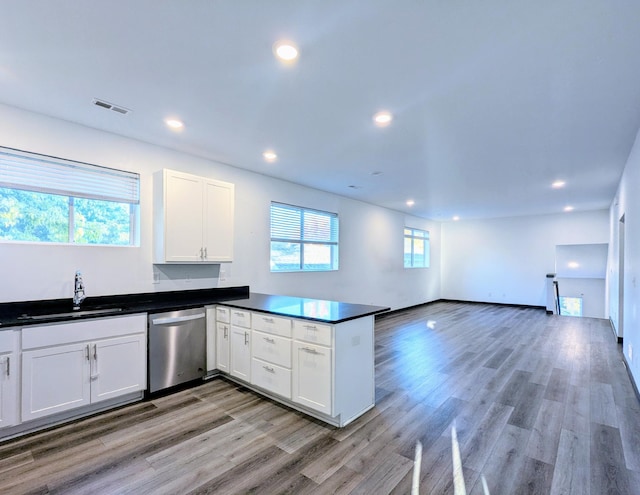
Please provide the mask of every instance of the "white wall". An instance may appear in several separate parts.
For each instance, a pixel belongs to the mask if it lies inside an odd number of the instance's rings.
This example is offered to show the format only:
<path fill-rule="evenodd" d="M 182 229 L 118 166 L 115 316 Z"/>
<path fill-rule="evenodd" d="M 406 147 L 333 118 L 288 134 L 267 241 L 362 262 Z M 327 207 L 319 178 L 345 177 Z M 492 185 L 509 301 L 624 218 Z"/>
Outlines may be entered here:
<path fill-rule="evenodd" d="M 0 145 L 141 173 L 141 220 L 140 247 L 105 247 L 0 243 L 0 302 L 71 297 L 73 275 L 76 269 L 82 270 L 88 296 L 223 286 L 249 285 L 253 291 L 389 306 L 396 309 L 440 298 L 440 224 L 235 168 L 156 146 L 0 104 Z M 236 184 L 235 259 L 234 263 L 212 266 L 152 266 L 152 174 L 163 168 L 171 168 Z M 340 219 L 340 270 L 336 272 L 310 273 L 269 273 L 269 205 L 272 200 L 337 212 Z M 403 229 L 405 225 L 431 231 L 431 269 L 403 269 Z M 153 284 L 155 270 L 160 279 L 160 284 Z"/>
<path fill-rule="evenodd" d="M 442 258 L 442 298 L 469 301 L 480 301 L 541 306 L 546 307 L 546 273 L 554 273 L 556 245 L 603 243 L 608 242 L 608 212 L 604 210 L 589 212 L 575 212 L 553 215 L 452 222 L 442 224 L 443 253 Z"/>
<path fill-rule="evenodd" d="M 623 351 L 636 384 L 640 384 L 640 313 L 640 290 L 638 286 L 640 282 L 640 197 L 637 190 L 640 183 L 640 130 L 629 157 L 615 198 L 610 209 L 610 229 L 608 278 L 609 310 L 615 327 L 619 328 L 620 324 L 619 320 L 622 315 L 623 339 Z M 619 314 L 618 307 L 619 299 L 618 282 L 621 275 L 618 270 L 619 264 L 619 221 L 623 214 L 625 219 L 624 230 L 624 271 L 622 275 L 623 279 L 623 315 Z"/>

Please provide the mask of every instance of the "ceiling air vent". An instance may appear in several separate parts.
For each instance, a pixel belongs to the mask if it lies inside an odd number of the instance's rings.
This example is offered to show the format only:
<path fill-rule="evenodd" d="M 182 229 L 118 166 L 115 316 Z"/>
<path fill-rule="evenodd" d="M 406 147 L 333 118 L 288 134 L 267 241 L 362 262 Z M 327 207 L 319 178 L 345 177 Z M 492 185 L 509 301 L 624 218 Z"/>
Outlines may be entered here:
<path fill-rule="evenodd" d="M 105 100 L 94 99 L 94 104 L 97 106 L 125 115 L 131 112 L 131 110 L 125 108 L 120 106 L 117 106 L 108 102 L 104 101 Z"/>

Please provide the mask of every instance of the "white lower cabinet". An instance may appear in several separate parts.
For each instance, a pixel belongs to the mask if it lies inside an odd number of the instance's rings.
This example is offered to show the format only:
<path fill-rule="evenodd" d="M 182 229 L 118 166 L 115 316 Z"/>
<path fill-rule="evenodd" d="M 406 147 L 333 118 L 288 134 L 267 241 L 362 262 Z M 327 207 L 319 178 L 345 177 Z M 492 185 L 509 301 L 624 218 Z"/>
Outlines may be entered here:
<path fill-rule="evenodd" d="M 215 306 L 215 317 L 214 321 L 215 327 L 215 368 L 225 373 L 229 373 L 230 367 L 230 308 L 221 306 Z M 209 329 L 209 312 L 207 316 L 208 327 Z M 209 332 L 207 336 L 209 339 Z"/>
<path fill-rule="evenodd" d="M 129 393 L 146 389 L 146 359 L 141 359 L 142 355 L 146 357 L 146 337 L 144 333 L 97 341 L 92 344 L 90 362 L 93 366 L 90 377 L 91 381 L 91 403 L 109 399 Z"/>
<path fill-rule="evenodd" d="M 217 359 L 217 369 L 254 387 L 257 391 L 336 426 L 344 426 L 374 406 L 374 316 L 367 316 L 335 324 L 324 323 L 297 318 L 289 318 L 255 311 L 251 312 L 233 308 L 217 307 L 217 353 L 222 349 L 228 349 L 229 362 L 226 368 L 224 359 Z M 230 344 L 222 345 L 222 335 L 230 334 Z"/>
<path fill-rule="evenodd" d="M 22 420 L 26 421 L 59 412 L 90 404 L 91 400 L 90 387 L 90 355 L 89 344 L 77 343 L 78 344 L 61 345 L 50 348 L 24 351 L 22 355 Z"/>
<path fill-rule="evenodd" d="M 229 373 L 230 365 L 230 325 L 227 323 L 222 323 L 216 322 L 216 363 L 215 367 L 222 372 Z"/>
<path fill-rule="evenodd" d="M 252 340 L 252 384 L 286 399 L 291 400 L 291 323 L 289 319 L 273 318 L 253 313 L 252 318 L 253 323 Z M 257 327 L 264 331 L 256 330 Z"/>
<path fill-rule="evenodd" d="M 19 381 L 18 370 L 18 348 L 19 332 L 8 330 L 0 332 L 0 428 L 2 428 L 15 425 L 18 421 L 18 385 Z"/>
<path fill-rule="evenodd" d="M 216 313 L 215 308 L 209 306 L 206 310 L 206 369 L 208 373 L 216 368 Z"/>
<path fill-rule="evenodd" d="M 332 416 L 332 407 L 333 403 L 332 396 L 332 348 L 298 341 L 293 342 L 293 376 L 292 397 L 293 401 L 315 410 Z"/>
<path fill-rule="evenodd" d="M 41 325 L 22 328 L 22 422 L 27 421 L 146 389 L 146 314 L 109 318 L 105 318 L 53 325 Z"/>
<path fill-rule="evenodd" d="M 230 369 L 229 373 L 233 376 L 241 379 L 250 382 L 251 372 L 251 329 L 241 327 L 231 326 L 230 333 Z"/>

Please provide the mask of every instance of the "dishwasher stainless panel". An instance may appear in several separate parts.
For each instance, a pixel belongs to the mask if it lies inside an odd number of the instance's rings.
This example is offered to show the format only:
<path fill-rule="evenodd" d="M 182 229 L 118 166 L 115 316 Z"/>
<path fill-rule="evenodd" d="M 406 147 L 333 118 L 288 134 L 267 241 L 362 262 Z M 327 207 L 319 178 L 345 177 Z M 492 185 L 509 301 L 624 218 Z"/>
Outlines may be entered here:
<path fill-rule="evenodd" d="M 206 372 L 206 312 L 204 308 L 189 309 L 148 315 L 149 327 L 149 392 L 151 393 L 196 379 L 204 377 Z"/>

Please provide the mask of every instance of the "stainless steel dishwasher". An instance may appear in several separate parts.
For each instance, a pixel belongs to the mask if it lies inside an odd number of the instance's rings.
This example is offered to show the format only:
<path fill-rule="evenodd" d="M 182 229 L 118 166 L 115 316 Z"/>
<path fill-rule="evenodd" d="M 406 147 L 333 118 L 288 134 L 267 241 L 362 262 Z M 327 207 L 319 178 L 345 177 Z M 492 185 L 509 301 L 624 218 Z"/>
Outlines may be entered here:
<path fill-rule="evenodd" d="M 196 308 L 149 315 L 149 392 L 151 393 L 203 377 L 206 372 L 206 312 L 204 308 Z"/>

